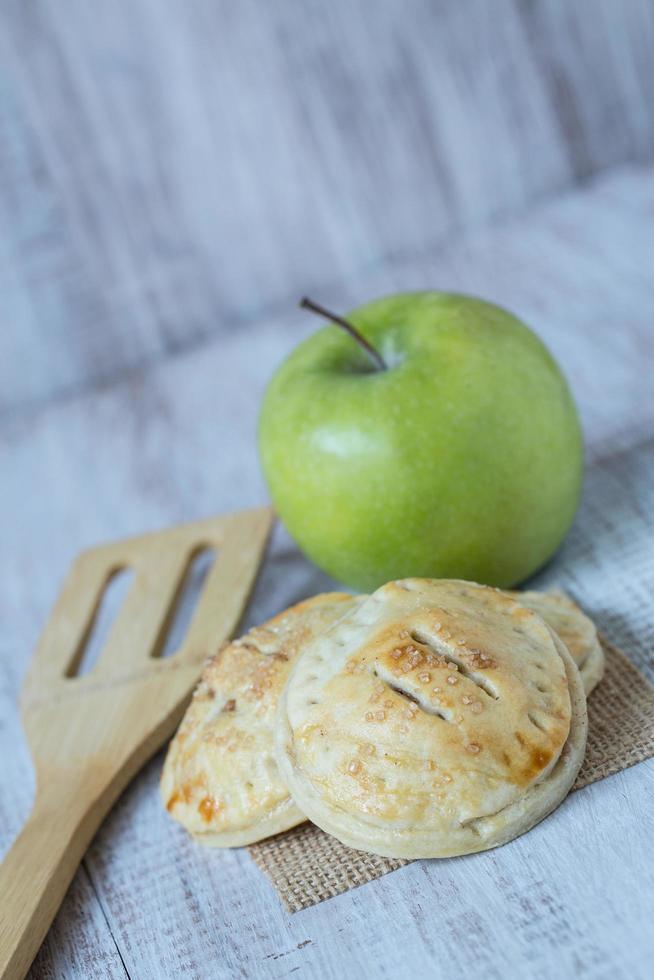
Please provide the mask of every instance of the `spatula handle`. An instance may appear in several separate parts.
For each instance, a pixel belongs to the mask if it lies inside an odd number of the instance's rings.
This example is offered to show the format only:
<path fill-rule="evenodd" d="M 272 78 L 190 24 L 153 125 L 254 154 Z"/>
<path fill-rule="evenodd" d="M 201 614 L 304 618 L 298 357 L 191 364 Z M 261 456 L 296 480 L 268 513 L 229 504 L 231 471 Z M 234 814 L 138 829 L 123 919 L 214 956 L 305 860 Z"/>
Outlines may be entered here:
<path fill-rule="evenodd" d="M 38 796 L 33 811 L 0 867 L 0 979 L 5 980 L 23 980 L 56 914 L 85 851 L 113 799 L 101 798 L 96 806 L 81 808 L 70 796 L 66 805 L 50 806 Z"/>

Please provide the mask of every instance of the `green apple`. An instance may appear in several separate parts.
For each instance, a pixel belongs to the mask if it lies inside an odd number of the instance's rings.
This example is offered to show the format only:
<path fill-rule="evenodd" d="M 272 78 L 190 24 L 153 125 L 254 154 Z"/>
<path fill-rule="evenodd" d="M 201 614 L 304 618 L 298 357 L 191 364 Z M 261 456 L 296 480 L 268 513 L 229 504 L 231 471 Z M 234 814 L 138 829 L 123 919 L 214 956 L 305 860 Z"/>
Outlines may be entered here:
<path fill-rule="evenodd" d="M 556 550 L 571 525 L 579 498 L 583 466 L 583 444 L 578 415 L 565 378 L 545 346 L 525 324 L 502 308 L 472 297 L 436 292 L 415 292 L 381 298 L 351 312 L 346 319 L 377 353 L 378 363 L 345 332 L 330 324 L 301 343 L 278 369 L 267 388 L 259 419 L 259 446 L 264 473 L 278 514 L 303 551 L 329 575 L 355 588 L 368 591 L 389 580 L 409 576 L 462 578 L 503 587 L 513 586 L 539 568 Z"/>

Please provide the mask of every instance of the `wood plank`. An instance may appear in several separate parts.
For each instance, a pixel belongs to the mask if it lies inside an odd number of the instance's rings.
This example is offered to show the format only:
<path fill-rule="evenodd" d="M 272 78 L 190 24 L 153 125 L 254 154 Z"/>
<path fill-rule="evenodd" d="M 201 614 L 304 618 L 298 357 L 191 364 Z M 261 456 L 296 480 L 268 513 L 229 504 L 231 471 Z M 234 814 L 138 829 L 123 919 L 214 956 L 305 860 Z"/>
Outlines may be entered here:
<path fill-rule="evenodd" d="M 0 411 L 84 389 L 229 329 L 237 330 L 289 304 L 302 292 L 335 284 L 353 291 L 370 269 L 389 257 L 419 252 L 498 214 L 507 214 L 604 166 L 634 158 L 651 158 L 654 146 L 648 98 L 652 85 L 652 15 L 648 0 L 531 4 L 523 0 L 441 2 L 377 0 L 374 17 L 363 1 L 308 2 L 170 3 L 164 17 L 156 0 L 117 0 L 98 11 L 82 0 L 57 5 L 7 0 L 0 37 L 0 277 L 4 309 L 0 345 Z"/>
<path fill-rule="evenodd" d="M 617 4 L 611 0 L 577 0 L 573 5 L 563 0 L 547 0 L 541 3 L 519 0 L 518 5 L 544 83 L 547 87 L 570 163 L 576 176 L 582 178 L 623 161 L 651 160 L 653 128 L 650 96 L 654 82 L 654 62 L 650 54 L 654 43 L 654 10 L 648 0 L 625 0 Z"/>
<path fill-rule="evenodd" d="M 124 980 L 129 977 L 110 931 L 102 908 L 94 891 L 86 869 L 82 867 L 74 879 L 62 906 L 28 975 L 29 980 L 56 980 L 60 978 L 89 977 L 99 980 Z"/>

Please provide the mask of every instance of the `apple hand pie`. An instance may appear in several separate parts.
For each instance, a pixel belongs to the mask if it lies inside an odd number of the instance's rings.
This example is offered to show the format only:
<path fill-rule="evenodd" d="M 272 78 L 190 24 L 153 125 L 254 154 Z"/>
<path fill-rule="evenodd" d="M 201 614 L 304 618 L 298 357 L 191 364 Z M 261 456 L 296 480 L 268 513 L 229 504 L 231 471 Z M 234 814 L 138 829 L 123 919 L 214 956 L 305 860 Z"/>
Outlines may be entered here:
<path fill-rule="evenodd" d="M 383 586 L 304 647 L 280 699 L 276 725 L 276 754 L 280 772 L 299 810 L 347 845 L 391 857 L 412 858 L 449 856 L 483 850 L 504 843 L 527 831 L 558 805 L 571 788 L 584 756 L 587 724 L 585 696 L 580 674 L 564 644 L 539 616 L 512 597 L 496 590 L 466 582 L 408 579 Z"/>
<path fill-rule="evenodd" d="M 180 727 L 170 745 L 161 778 L 161 795 L 167 810 L 199 841 L 214 846 L 238 846 L 248 844 L 292 827 L 306 819 L 291 800 L 278 771 L 273 752 L 273 725 L 277 702 L 289 672 L 300 652 L 314 637 L 360 601 L 345 593 L 329 593 L 301 602 L 225 646 L 208 663 Z"/>

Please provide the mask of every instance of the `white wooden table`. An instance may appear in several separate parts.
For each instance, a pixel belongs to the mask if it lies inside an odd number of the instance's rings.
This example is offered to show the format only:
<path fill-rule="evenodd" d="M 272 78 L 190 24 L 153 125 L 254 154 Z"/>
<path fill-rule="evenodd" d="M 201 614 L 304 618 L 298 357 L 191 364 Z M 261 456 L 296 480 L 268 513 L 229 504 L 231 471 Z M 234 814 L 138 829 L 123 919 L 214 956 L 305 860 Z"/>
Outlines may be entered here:
<path fill-rule="evenodd" d="M 499 977 L 651 978 L 654 952 L 654 764 L 649 761 L 574 794 L 555 814 L 527 835 L 496 851 L 467 858 L 414 864 L 357 890 L 290 917 L 245 851 L 217 852 L 195 846 L 163 811 L 156 792 L 161 756 L 148 765 L 118 803 L 92 845 L 30 975 L 36 978 L 186 978 Z M 67 567 L 77 550 L 102 540 L 265 501 L 253 438 L 261 391 L 275 363 L 316 323 L 290 308 L 279 315 L 133 374 L 126 380 L 7 419 L 0 427 L 2 528 L 0 578 L 0 847 L 6 848 L 28 812 L 34 782 L 15 707 L 20 682 L 35 641 Z M 653 544 L 654 430 L 654 170 L 631 168 L 603 177 L 591 186 L 544 202 L 506 222 L 494 224 L 407 261 L 384 262 L 350 285 L 339 283 L 318 297 L 340 308 L 389 290 L 445 284 L 504 303 L 532 324 L 563 363 L 580 406 L 588 442 L 588 474 L 582 510 L 566 546 L 542 579 L 563 581 L 598 620 L 603 631 L 652 676 L 654 568 Z M 248 614 L 249 622 L 329 583 L 279 533 Z"/>

